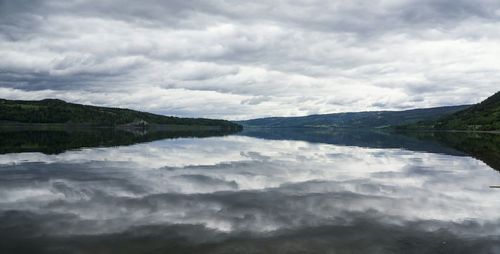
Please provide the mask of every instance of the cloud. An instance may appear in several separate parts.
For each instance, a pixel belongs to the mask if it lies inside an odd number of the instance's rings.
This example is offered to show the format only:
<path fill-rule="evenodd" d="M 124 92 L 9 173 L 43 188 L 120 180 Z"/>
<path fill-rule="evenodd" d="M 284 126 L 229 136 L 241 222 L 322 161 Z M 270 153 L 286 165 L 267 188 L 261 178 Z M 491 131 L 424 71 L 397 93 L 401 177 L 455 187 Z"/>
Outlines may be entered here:
<path fill-rule="evenodd" d="M 125 94 L 131 95 L 121 106 L 167 114 L 243 119 L 260 116 L 297 115 L 346 111 L 414 108 L 478 102 L 497 90 L 500 77 L 496 70 L 500 67 L 495 56 L 500 54 L 499 14 L 500 4 L 492 0 L 471 1 L 459 0 L 420 1 L 412 0 L 346 1 L 254 1 L 235 4 L 224 1 L 148 1 L 139 3 L 135 1 L 0 1 L 0 87 L 0 97 L 23 99 L 12 95 L 30 93 L 32 97 L 44 97 L 51 90 L 61 98 L 78 102 L 91 101 L 95 94 L 108 94 L 109 98 L 93 103 L 108 106 L 117 106 L 110 98 L 118 98 Z M 151 104 L 142 100 L 151 90 L 160 92 Z M 163 107 L 164 104 L 174 104 L 171 97 L 162 97 L 170 93 L 175 94 L 175 106 Z M 210 100 L 212 94 L 217 94 L 218 102 Z M 192 108 L 196 105 L 211 105 L 208 109 L 202 107 Z"/>

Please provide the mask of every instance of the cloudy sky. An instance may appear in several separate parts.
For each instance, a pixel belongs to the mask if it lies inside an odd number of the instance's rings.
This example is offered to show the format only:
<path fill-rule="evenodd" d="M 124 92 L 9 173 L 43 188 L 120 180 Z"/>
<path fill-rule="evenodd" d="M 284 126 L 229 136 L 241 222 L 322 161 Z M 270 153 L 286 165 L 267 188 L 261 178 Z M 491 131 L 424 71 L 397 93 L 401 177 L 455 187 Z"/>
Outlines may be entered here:
<path fill-rule="evenodd" d="M 0 97 L 14 99 L 60 98 L 69 101 L 96 105 L 126 107 L 170 115 L 214 117 L 229 119 L 242 119 L 265 116 L 296 115 L 365 110 L 391 110 L 478 102 L 500 89 L 500 2 L 496 0 L 335 0 L 307 0 L 243 1 L 215 0 L 87 1 L 83 0 L 51 1 L 0 0 Z"/>

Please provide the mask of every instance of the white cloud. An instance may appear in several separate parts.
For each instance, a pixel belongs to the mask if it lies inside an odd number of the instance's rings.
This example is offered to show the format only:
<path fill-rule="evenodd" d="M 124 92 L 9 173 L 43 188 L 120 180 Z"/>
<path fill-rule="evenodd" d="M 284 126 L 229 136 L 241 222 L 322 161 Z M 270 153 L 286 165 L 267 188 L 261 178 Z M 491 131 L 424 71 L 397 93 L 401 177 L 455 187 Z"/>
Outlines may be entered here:
<path fill-rule="evenodd" d="M 477 102 L 498 90 L 500 65 L 495 56 L 500 54 L 499 18 L 495 11 L 500 5 L 494 1 L 484 0 L 471 4 L 467 1 L 392 1 L 355 2 L 314 0 L 305 2 L 279 1 L 271 3 L 256 1 L 235 5 L 220 1 L 152 1 L 138 5 L 135 1 L 126 4 L 110 1 L 105 3 L 89 1 L 49 2 L 29 4 L 2 3 L 4 11 L 0 27 L 0 87 L 0 97 L 26 99 L 20 94 L 38 98 L 52 96 L 77 102 L 90 101 L 97 104 L 147 109 L 166 114 L 183 114 L 236 119 L 275 115 L 297 115 L 346 111 L 414 108 Z M 112 97 L 123 95 L 128 99 L 117 102 Z"/>

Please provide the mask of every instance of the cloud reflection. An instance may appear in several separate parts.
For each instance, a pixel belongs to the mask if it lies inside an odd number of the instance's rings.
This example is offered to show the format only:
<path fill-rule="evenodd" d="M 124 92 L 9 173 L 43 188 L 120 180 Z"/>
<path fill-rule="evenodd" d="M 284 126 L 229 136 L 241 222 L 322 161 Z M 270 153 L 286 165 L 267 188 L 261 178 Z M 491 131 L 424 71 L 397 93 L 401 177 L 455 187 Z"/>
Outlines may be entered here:
<path fill-rule="evenodd" d="M 488 188 L 492 183 L 500 182 L 500 175 L 480 161 L 471 158 L 391 149 L 373 149 L 339 146 L 292 141 L 271 141 L 239 136 L 215 138 L 167 140 L 125 147 L 86 149 L 54 155 L 30 153 L 0 155 L 0 213 L 2 222 L 15 221 L 0 227 L 0 232 L 4 233 L 10 228 L 26 227 L 21 220 L 28 221 L 33 229 L 31 233 L 51 237 L 115 235 L 127 236 L 139 228 L 159 227 L 159 231 L 180 227 L 188 231 L 194 228 L 211 241 L 249 234 L 253 236 L 245 240 L 250 245 L 254 244 L 252 237 L 264 237 L 271 243 L 282 237 L 309 232 L 331 240 L 330 233 L 337 235 L 347 229 L 346 239 L 365 229 L 367 234 L 385 230 L 393 234 L 412 235 L 430 233 L 446 239 L 464 238 L 480 242 L 481 246 L 495 246 L 495 236 L 500 235 L 499 192 Z M 191 241 L 197 239 L 189 233 L 185 237 Z M 311 243 L 312 239 L 306 237 L 300 241 Z"/>

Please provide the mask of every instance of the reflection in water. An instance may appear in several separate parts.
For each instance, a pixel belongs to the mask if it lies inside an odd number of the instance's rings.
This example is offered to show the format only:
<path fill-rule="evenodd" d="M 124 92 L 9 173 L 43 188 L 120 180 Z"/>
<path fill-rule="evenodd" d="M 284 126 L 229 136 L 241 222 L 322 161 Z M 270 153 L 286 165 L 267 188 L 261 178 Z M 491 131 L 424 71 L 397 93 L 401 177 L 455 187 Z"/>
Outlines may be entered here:
<path fill-rule="evenodd" d="M 349 146 L 355 146 L 371 148 L 399 148 L 407 150 L 436 153 L 451 155 L 463 156 L 467 155 L 483 161 L 491 167 L 500 171 L 500 134 L 488 133 L 444 132 L 406 132 L 400 131 L 396 132 L 364 130 L 357 131 L 305 128 L 292 128 L 275 130 L 271 129 L 257 129 L 246 129 L 240 134 L 247 136 L 275 140 L 298 140 L 316 143 L 322 143 Z"/>
<path fill-rule="evenodd" d="M 191 137 L 200 137 L 222 136 L 232 134 L 238 131 L 233 130 L 213 129 L 208 128 L 202 129 L 177 129 L 171 130 L 165 127 L 135 128 L 70 128 L 60 127 L 38 128 L 21 127 L 15 128 L 11 127 L 0 130 L 0 154 L 26 152 L 39 152 L 47 154 L 54 154 L 63 152 L 68 150 L 89 147 L 107 147 L 127 145 L 152 141 L 156 140 Z"/>
<path fill-rule="evenodd" d="M 500 248 L 500 192 L 488 186 L 500 183 L 500 174 L 484 163 L 452 149 L 461 156 L 404 150 L 399 148 L 365 147 L 305 142 L 287 139 L 269 140 L 243 136 L 227 136 L 198 139 L 190 138 L 166 140 L 109 148 L 91 148 L 68 151 L 59 154 L 13 153 L 0 155 L 0 232 L 2 253 L 110 253 L 326 253 L 500 253 Z"/>
<path fill-rule="evenodd" d="M 424 140 L 434 140 L 474 157 L 481 160 L 496 170 L 500 171 L 500 134 L 488 133 L 440 132 L 415 132 L 413 133 L 405 133 L 405 135 L 409 135 Z"/>
<path fill-rule="evenodd" d="M 443 153 L 451 155 L 465 155 L 456 150 L 431 139 L 425 140 L 418 139 L 406 133 L 393 133 L 386 131 L 378 130 L 361 130 L 351 131 L 343 129 L 311 128 L 284 128 L 280 129 L 250 128 L 242 131 L 240 135 L 259 138 L 275 140 L 290 140 L 305 141 L 313 143 L 318 143 L 331 144 L 345 146 L 354 146 L 370 148 L 399 148 L 407 150 L 428 152 L 435 153 Z"/>

